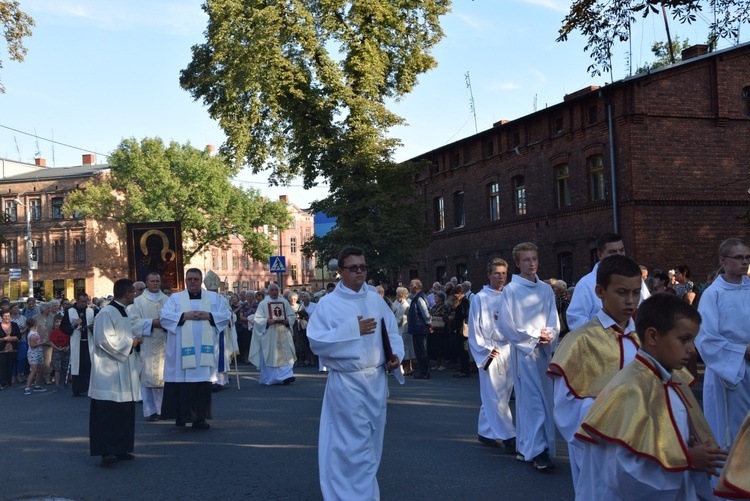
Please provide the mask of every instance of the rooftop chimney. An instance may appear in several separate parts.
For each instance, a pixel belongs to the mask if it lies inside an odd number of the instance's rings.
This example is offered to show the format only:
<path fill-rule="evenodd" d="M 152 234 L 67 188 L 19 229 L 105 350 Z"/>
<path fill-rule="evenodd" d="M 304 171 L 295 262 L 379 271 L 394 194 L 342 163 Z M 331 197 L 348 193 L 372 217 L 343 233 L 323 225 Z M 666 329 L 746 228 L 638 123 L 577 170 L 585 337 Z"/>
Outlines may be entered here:
<path fill-rule="evenodd" d="M 288 198 L 287 195 L 280 195 L 279 198 L 279 200 L 285 204 L 289 203 L 288 202 Z"/>
<path fill-rule="evenodd" d="M 687 48 L 681 52 L 682 60 L 686 60 L 698 57 L 704 55 L 708 53 L 708 45 L 704 44 L 698 44 Z"/>
<path fill-rule="evenodd" d="M 206 151 L 212 156 L 216 154 L 216 149 L 215 145 L 211 144 L 207 144 L 209 145 L 206 145 Z"/>
<path fill-rule="evenodd" d="M 95 155 L 93 154 L 83 154 L 82 157 L 82 165 L 94 165 L 95 163 Z"/>
<path fill-rule="evenodd" d="M 39 157 L 41 158 L 35 158 L 35 164 L 38 166 L 46 167 L 46 159 Z"/>

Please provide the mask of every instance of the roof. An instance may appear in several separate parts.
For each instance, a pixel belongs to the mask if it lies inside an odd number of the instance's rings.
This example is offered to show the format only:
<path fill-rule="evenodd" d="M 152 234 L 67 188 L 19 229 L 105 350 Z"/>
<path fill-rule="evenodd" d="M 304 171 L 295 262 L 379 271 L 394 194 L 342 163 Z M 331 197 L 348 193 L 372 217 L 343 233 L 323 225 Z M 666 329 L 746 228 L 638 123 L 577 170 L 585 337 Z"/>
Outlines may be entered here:
<path fill-rule="evenodd" d="M 109 164 L 101 164 L 99 165 L 86 165 L 71 167 L 55 167 L 37 170 L 31 172 L 9 176 L 3 179 L 2 182 L 33 180 L 47 180 L 67 178 L 89 177 L 101 172 L 110 170 Z"/>

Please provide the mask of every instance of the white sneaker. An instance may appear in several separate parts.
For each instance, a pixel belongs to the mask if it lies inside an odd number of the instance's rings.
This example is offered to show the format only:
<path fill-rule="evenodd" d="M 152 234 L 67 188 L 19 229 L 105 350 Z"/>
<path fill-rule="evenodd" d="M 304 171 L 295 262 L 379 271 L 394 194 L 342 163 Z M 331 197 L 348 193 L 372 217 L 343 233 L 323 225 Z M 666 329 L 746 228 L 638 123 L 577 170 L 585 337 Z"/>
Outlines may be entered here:
<path fill-rule="evenodd" d="M 48 389 L 41 387 L 43 386 L 34 386 L 33 391 L 41 393 L 42 392 L 46 392 L 47 390 Z"/>
<path fill-rule="evenodd" d="M 27 388 L 24 389 L 24 395 L 31 395 L 31 389 L 27 387 Z"/>

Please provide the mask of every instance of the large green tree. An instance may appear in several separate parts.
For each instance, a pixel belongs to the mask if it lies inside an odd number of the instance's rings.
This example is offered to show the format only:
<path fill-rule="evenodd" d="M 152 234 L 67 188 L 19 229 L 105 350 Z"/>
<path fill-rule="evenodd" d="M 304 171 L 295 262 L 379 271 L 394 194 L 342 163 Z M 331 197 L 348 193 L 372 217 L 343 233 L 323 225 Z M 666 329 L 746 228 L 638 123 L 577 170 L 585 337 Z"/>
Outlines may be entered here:
<path fill-rule="evenodd" d="M 615 43 L 629 40 L 631 27 L 639 17 L 645 18 L 650 15 L 662 15 L 666 10 L 678 23 L 693 23 L 700 12 L 711 10 L 706 15 L 714 20 L 707 31 L 707 39 L 714 41 L 724 38 L 736 38 L 740 25 L 750 22 L 750 0 L 573 0 L 569 13 L 564 19 L 557 41 L 565 41 L 571 33 L 577 30 L 581 32 L 587 40 L 584 50 L 589 52 L 594 62 L 588 67 L 592 76 L 611 71 L 612 50 Z"/>
<path fill-rule="evenodd" d="M 0 0 L 0 26 L 2 26 L 4 39 L 5 39 L 10 60 L 21 62 L 24 60 L 27 50 L 23 43 L 23 39 L 32 35 L 32 28 L 35 24 L 33 18 L 20 10 L 19 1 L 12 1 Z M 4 93 L 5 89 L 0 82 L 0 93 Z M 0 70 L 3 66 L 2 61 L 0 57 Z"/>
<path fill-rule="evenodd" d="M 159 138 L 146 138 L 139 142 L 134 139 L 124 140 L 110 157 L 110 175 L 97 176 L 69 196 L 64 207 L 65 214 L 77 212 L 85 216 L 127 223 L 159 221 L 181 221 L 183 233 L 184 254 L 186 261 L 210 245 L 222 247 L 228 244 L 232 235 L 242 239 L 244 250 L 255 260 L 265 260 L 276 250 L 269 237 L 279 229 L 286 229 L 290 223 L 290 217 L 283 203 L 266 201 L 255 191 L 234 186 L 229 181 L 229 168 L 226 160 L 195 148 L 173 142 L 166 146 Z M 268 226 L 270 234 L 261 230 Z"/>
<path fill-rule="evenodd" d="M 672 42 L 671 52 L 669 48 L 668 42 L 662 41 L 657 41 L 652 45 L 651 50 L 656 59 L 652 63 L 647 63 L 637 69 L 635 73 L 640 73 L 668 66 L 673 64 L 670 53 L 674 55 L 675 63 L 682 60 L 681 52 L 690 47 L 690 43 L 688 39 L 680 42 L 680 37 L 676 37 Z"/>
<path fill-rule="evenodd" d="M 380 187 L 384 180 L 397 177 L 399 186 L 412 186 L 410 171 L 391 161 L 399 140 L 388 137 L 388 129 L 404 121 L 386 107 L 386 100 L 400 98 L 412 90 L 420 74 L 437 65 L 430 51 L 444 35 L 438 19 L 449 10 L 450 0 L 257 0 L 209 0 L 202 6 L 209 16 L 205 43 L 193 47 L 193 59 L 181 75 L 181 85 L 196 98 L 204 101 L 212 118 L 216 118 L 228 137 L 221 150 L 230 160 L 235 171 L 247 166 L 255 172 L 268 171 L 270 183 L 286 183 L 299 174 L 308 188 L 321 180 L 330 186 L 330 196 L 313 207 L 339 219 L 334 232 L 326 241 L 364 245 L 369 256 L 387 253 L 381 245 L 402 245 L 405 257 L 416 251 L 411 235 L 424 235 L 424 217 L 408 217 L 404 234 L 385 243 L 381 239 L 356 238 L 363 233 L 384 234 L 396 227 L 384 227 L 386 207 L 400 207 L 413 201 L 413 194 L 386 190 Z"/>

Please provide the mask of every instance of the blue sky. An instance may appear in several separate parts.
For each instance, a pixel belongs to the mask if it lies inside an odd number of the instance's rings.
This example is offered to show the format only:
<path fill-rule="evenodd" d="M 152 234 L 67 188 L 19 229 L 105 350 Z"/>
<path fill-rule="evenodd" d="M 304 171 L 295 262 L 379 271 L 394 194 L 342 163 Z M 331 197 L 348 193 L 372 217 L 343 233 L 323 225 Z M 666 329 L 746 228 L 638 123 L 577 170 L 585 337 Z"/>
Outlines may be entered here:
<path fill-rule="evenodd" d="M 25 42 L 29 50 L 25 63 L 10 62 L 4 52 L 0 74 L 7 93 L 0 95 L 0 157 L 32 163 L 37 150 L 50 166 L 80 165 L 81 154 L 89 152 L 110 153 L 123 138 L 159 137 L 199 147 L 222 144 L 225 136 L 203 107 L 178 86 L 179 71 L 189 63 L 191 45 L 202 42 L 206 19 L 198 1 L 176 0 L 21 0 L 21 8 L 34 17 L 37 25 L 33 37 Z M 390 132 L 404 143 L 395 159 L 404 160 L 475 133 L 475 124 L 465 77 L 468 71 L 473 92 L 477 131 L 485 130 L 501 119 L 514 119 L 550 105 L 560 102 L 564 95 L 590 85 L 604 85 L 610 76 L 591 77 L 586 70 L 591 61 L 584 49 L 584 40 L 576 34 L 566 43 L 554 42 L 570 1 L 557 0 L 454 0 L 452 12 L 441 20 L 447 37 L 432 51 L 440 66 L 421 77 L 415 90 L 391 108 L 409 123 Z M 267 176 L 242 172 L 237 180 L 273 199 L 284 193 L 302 208 L 326 194 L 325 187 L 304 191 L 299 181 L 289 187 L 267 188 Z M 633 68 L 653 59 L 650 49 L 653 42 L 666 39 L 662 17 L 651 16 L 633 28 L 632 55 Z M 708 21 L 701 17 L 692 28 L 671 23 L 671 32 L 698 44 L 706 38 Z M 613 60 L 615 80 L 627 76 L 628 43 L 617 46 Z M 42 138 L 51 138 L 87 151 L 52 144 Z M 742 42 L 750 40 L 750 29 L 744 28 Z M 4 127 L 38 135 L 38 139 Z M 97 162 L 106 162 L 106 157 L 98 156 Z M 722 40 L 720 49 L 731 45 Z"/>

